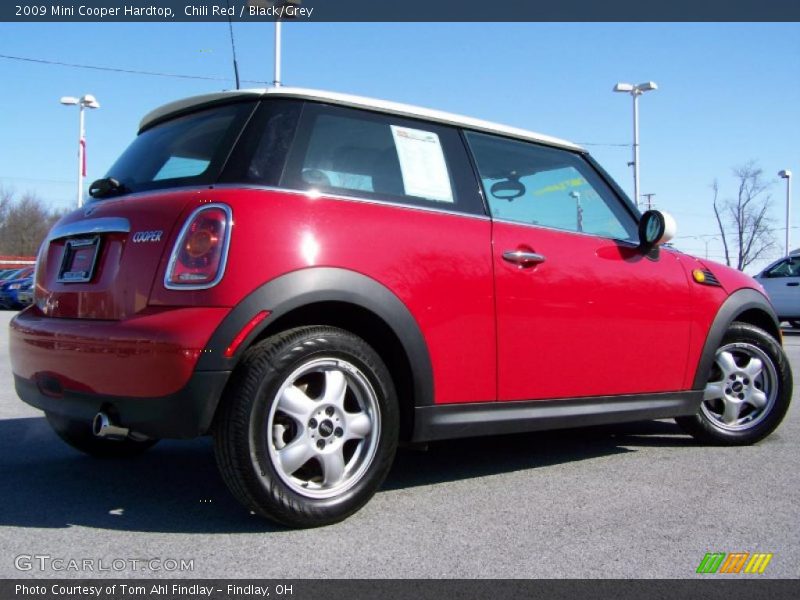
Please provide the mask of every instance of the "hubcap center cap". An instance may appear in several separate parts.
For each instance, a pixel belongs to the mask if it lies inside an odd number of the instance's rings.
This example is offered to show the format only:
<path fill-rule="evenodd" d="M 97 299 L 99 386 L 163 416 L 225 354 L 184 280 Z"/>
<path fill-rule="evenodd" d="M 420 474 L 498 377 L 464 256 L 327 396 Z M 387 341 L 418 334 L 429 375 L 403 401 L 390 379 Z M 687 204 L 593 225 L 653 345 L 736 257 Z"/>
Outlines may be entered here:
<path fill-rule="evenodd" d="M 737 393 L 741 392 L 743 388 L 743 384 L 741 382 L 737 381 L 736 380 L 731 387 L 734 392 Z"/>
<path fill-rule="evenodd" d="M 326 419 L 319 425 L 319 433 L 324 437 L 329 437 L 334 432 L 334 428 L 333 424 L 330 420 Z"/>

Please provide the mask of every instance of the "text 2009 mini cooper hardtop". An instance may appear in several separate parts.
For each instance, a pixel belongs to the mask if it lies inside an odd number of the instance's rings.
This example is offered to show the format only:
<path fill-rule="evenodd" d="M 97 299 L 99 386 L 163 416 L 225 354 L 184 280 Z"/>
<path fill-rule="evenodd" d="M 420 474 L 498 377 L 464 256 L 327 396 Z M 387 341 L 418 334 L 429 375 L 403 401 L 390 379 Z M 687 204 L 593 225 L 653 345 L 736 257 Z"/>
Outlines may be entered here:
<path fill-rule="evenodd" d="M 24 401 L 44 410 L 56 433 L 76 448 L 98 456 L 133 455 L 161 439 L 214 435 L 218 465 L 233 494 L 251 510 L 294 527 L 332 523 L 353 513 L 371 497 L 389 470 L 399 440 L 422 442 L 447 438 L 670 417 L 705 443 L 744 444 L 761 440 L 778 426 L 789 405 L 793 385 L 776 318 L 758 283 L 740 273 L 661 246 L 670 237 L 671 219 L 655 211 L 641 215 L 602 169 L 580 148 L 560 140 L 476 120 L 391 103 L 307 90 L 281 88 L 206 95 L 169 104 L 145 116 L 136 140 L 91 191 L 94 201 L 59 221 L 39 252 L 34 305 L 11 321 L 11 354 L 17 391 Z"/>

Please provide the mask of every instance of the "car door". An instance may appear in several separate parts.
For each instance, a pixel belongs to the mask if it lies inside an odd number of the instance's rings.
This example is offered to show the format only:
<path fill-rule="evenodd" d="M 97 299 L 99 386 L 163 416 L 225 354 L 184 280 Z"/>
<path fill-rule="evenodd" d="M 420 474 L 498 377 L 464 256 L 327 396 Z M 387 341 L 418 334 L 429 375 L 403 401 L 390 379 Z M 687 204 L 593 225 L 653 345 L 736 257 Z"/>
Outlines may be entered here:
<path fill-rule="evenodd" d="M 800 257 L 789 257 L 766 269 L 758 278 L 759 282 L 763 285 L 779 317 L 783 319 L 795 319 L 800 317 Z"/>
<path fill-rule="evenodd" d="M 477 133 L 465 134 L 474 157 L 493 221 L 493 259 L 495 275 L 499 401 L 569 398 L 673 391 L 681 389 L 685 373 L 690 330 L 691 292 L 686 274 L 673 251 L 661 248 L 646 254 L 638 248 L 636 218 L 581 153 Z"/>

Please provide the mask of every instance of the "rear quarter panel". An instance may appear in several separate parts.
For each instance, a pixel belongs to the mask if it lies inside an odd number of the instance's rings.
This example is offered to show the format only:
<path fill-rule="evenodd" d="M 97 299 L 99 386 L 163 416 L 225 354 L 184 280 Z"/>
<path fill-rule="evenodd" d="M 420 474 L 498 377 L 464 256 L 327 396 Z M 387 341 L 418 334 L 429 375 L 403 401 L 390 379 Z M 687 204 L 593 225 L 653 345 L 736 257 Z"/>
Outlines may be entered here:
<path fill-rule="evenodd" d="M 313 197 L 305 194 L 259 189 L 220 188 L 208 191 L 185 208 L 183 219 L 202 202 L 224 202 L 232 208 L 234 225 L 225 277 L 214 289 L 194 291 L 172 291 L 162 286 L 169 252 L 165 252 L 150 295 L 150 305 L 234 306 L 257 287 L 283 274 L 312 267 L 336 267 L 356 271 L 383 284 L 399 298 L 413 315 L 428 345 L 433 370 L 435 402 L 444 403 L 495 400 L 496 367 L 490 228 L 489 219 L 359 201 Z M 177 232 L 167 241 L 170 249 Z"/>

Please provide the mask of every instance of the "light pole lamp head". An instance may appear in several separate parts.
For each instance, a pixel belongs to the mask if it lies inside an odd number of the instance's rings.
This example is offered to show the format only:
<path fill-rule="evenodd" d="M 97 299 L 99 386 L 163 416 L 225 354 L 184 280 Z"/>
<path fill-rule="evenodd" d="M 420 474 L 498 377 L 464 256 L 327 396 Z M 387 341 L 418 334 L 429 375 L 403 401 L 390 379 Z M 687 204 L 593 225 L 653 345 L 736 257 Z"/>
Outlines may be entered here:
<path fill-rule="evenodd" d="M 60 103 L 64 105 L 76 105 L 79 103 L 79 99 L 75 97 L 69 96 L 65 96 L 60 98 Z"/>
<path fill-rule="evenodd" d="M 613 89 L 614 92 L 631 93 L 634 89 L 634 85 L 627 83 L 622 83 L 620 82 L 615 85 Z"/>
<path fill-rule="evenodd" d="M 100 107 L 99 103 L 93 95 L 89 94 L 85 94 L 80 100 L 80 105 L 87 108 L 96 109 Z"/>
<path fill-rule="evenodd" d="M 792 172 L 789 170 L 780 170 L 778 174 L 781 178 L 789 180 L 792 176 Z"/>
<path fill-rule="evenodd" d="M 657 83 L 650 81 L 647 82 L 641 83 L 635 86 L 635 90 L 642 93 L 649 91 L 653 91 L 658 89 Z"/>

